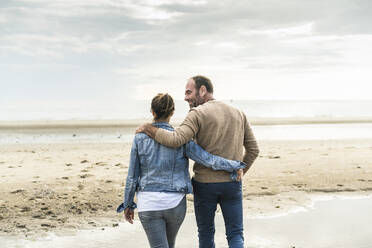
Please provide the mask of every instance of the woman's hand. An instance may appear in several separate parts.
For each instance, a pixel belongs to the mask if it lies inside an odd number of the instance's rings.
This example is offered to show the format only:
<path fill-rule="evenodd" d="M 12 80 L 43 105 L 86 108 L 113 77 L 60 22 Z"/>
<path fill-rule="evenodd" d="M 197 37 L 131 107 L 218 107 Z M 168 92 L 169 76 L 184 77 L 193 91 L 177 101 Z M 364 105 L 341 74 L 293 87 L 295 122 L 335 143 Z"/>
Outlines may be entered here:
<path fill-rule="evenodd" d="M 238 171 L 237 169 L 237 181 L 241 181 L 244 174 L 243 169 L 239 169 Z"/>
<path fill-rule="evenodd" d="M 126 221 L 127 221 L 131 224 L 133 224 L 134 216 L 134 210 L 130 209 L 131 208 L 127 208 L 124 210 L 124 214 Z"/>

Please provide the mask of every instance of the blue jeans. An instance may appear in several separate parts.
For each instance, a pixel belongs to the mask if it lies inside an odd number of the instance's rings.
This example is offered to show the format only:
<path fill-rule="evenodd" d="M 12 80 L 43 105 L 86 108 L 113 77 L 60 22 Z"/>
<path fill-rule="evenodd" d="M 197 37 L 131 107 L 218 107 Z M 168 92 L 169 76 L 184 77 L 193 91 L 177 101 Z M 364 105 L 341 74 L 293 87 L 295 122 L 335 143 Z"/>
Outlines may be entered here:
<path fill-rule="evenodd" d="M 199 242 L 199 248 L 214 248 L 215 246 L 214 240 L 215 228 L 214 221 L 217 204 L 220 204 L 225 224 L 227 242 L 230 248 L 244 248 L 243 225 L 242 194 L 242 187 L 241 182 L 206 183 L 200 183 L 193 180 L 194 202 L 195 214 L 198 228 Z"/>
<path fill-rule="evenodd" d="M 151 211 L 139 212 L 138 215 L 142 225 L 145 231 L 151 248 L 175 248 L 175 242 L 178 231 L 185 217 L 186 211 L 186 196 L 181 201 L 177 207 L 171 209 L 156 211 Z"/>

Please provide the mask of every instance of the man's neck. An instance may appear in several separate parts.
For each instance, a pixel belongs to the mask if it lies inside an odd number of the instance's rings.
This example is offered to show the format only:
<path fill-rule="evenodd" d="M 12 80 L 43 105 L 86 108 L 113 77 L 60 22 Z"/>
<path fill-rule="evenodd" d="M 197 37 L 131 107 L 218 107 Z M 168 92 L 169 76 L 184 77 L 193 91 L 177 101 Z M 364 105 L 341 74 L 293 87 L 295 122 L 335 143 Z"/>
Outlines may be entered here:
<path fill-rule="evenodd" d="M 213 96 L 214 95 L 207 95 L 204 102 L 205 103 L 212 100 L 215 100 Z"/>

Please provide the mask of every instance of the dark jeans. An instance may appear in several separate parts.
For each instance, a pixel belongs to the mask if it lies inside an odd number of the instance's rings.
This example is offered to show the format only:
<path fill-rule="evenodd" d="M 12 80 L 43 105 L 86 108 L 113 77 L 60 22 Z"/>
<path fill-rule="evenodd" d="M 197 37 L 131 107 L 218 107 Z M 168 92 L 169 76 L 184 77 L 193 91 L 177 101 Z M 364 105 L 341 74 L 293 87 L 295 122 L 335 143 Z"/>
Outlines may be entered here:
<path fill-rule="evenodd" d="M 158 211 L 151 211 L 139 212 L 138 215 L 142 225 L 145 231 L 151 248 L 174 248 L 175 244 L 176 236 L 181 225 L 185 217 L 186 211 L 186 197 L 184 197 L 177 207 L 170 209 Z"/>
<path fill-rule="evenodd" d="M 193 180 L 194 202 L 195 214 L 198 228 L 199 238 L 199 248 L 214 248 L 215 246 L 214 240 L 215 228 L 214 221 L 217 204 L 220 204 L 225 224 L 227 242 L 230 248 L 244 248 L 243 225 L 242 194 L 242 187 L 241 182 L 205 183 L 200 183 Z"/>

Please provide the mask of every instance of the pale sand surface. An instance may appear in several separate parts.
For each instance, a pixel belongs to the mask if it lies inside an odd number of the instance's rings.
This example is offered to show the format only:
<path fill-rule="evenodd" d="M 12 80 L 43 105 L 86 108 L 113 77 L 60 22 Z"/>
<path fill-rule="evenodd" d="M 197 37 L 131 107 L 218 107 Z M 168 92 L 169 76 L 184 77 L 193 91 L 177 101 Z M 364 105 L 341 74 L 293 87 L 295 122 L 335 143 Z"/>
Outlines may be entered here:
<path fill-rule="evenodd" d="M 19 235 L 30 238 L 39 237 L 51 232 L 64 233 L 88 228 L 114 226 L 123 221 L 122 215 L 116 214 L 115 209 L 122 200 L 124 183 L 129 163 L 130 143 L 100 143 L 96 144 L 71 143 L 67 144 L 1 144 L 0 152 L 0 235 L 13 236 Z M 261 153 L 254 165 L 244 178 L 244 205 L 246 217 L 254 217 L 271 214 L 280 214 L 310 204 L 312 193 L 334 193 L 345 192 L 358 195 L 372 192 L 372 140 L 336 140 L 332 141 L 265 141 L 259 142 Z M 192 196 L 188 195 L 188 211 L 192 212 Z"/>

